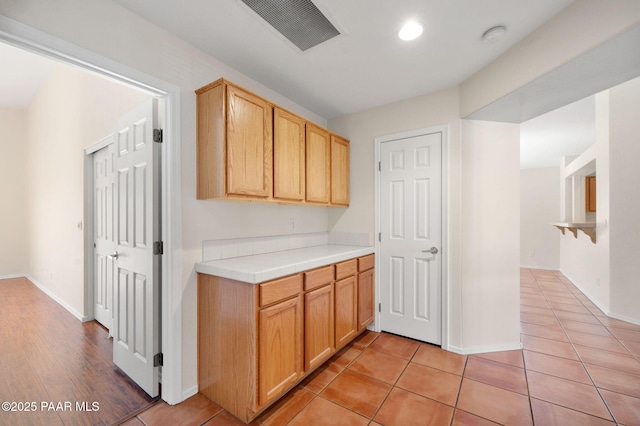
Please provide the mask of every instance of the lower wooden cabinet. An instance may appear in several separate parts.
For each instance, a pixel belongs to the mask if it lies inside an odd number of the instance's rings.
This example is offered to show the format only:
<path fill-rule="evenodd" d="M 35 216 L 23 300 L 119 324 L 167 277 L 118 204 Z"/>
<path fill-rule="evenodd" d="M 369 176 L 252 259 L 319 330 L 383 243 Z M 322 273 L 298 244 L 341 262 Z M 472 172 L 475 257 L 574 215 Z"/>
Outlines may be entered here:
<path fill-rule="evenodd" d="M 343 347 L 356 336 L 358 330 L 357 321 L 357 283 L 355 275 L 339 281 L 335 282 L 335 304 L 336 308 L 335 323 L 335 331 L 336 349 Z"/>
<path fill-rule="evenodd" d="M 295 383 L 303 374 L 302 356 L 303 352 L 303 314 L 302 295 L 276 304 L 267 308 L 260 309 L 259 316 L 259 405 L 264 405 Z"/>
<path fill-rule="evenodd" d="M 248 423 L 332 356 L 339 349 L 355 338 L 373 319 L 373 255 L 331 265 L 260 284 L 252 284 L 205 274 L 198 273 L 198 375 L 199 391 L 244 422 Z"/>
<path fill-rule="evenodd" d="M 305 343 L 305 372 L 314 369 L 323 363 L 335 352 L 334 327 L 334 288 L 331 282 L 323 287 L 309 292 L 304 295 Z"/>
<path fill-rule="evenodd" d="M 357 266 L 358 272 L 358 331 L 361 331 L 374 321 L 375 288 L 374 285 L 374 254 L 358 258 Z"/>
<path fill-rule="evenodd" d="M 362 330 L 374 321 L 374 272 L 373 268 L 358 274 L 358 331 Z"/>

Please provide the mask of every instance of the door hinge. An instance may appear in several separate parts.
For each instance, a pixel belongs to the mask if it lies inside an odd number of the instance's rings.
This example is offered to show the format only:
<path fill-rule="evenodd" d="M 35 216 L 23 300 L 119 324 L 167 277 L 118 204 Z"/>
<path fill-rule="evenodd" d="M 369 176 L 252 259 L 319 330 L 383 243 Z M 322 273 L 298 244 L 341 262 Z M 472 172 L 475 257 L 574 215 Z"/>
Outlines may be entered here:
<path fill-rule="evenodd" d="M 381 171 L 381 163 L 379 160 L 378 165 L 378 170 Z"/>
<path fill-rule="evenodd" d="M 161 352 L 154 355 L 153 360 L 154 367 L 163 366 L 163 353 Z"/>
<path fill-rule="evenodd" d="M 379 312 L 381 312 L 381 303 L 379 303 L 378 308 Z"/>
<path fill-rule="evenodd" d="M 379 242 L 381 242 L 381 233 L 379 233 Z"/>
<path fill-rule="evenodd" d="M 155 241 L 153 245 L 153 254 L 156 255 L 163 255 L 163 242 L 161 241 Z"/>
<path fill-rule="evenodd" d="M 163 141 L 163 133 L 162 129 L 154 129 L 153 132 L 153 141 L 158 143 L 162 143 Z"/>

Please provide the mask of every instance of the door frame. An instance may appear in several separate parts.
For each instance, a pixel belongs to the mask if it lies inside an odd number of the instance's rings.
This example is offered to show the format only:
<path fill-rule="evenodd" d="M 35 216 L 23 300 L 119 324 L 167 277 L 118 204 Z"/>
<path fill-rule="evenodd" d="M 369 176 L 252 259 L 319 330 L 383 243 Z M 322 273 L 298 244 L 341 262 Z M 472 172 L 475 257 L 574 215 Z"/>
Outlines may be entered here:
<path fill-rule="evenodd" d="M 162 378 L 162 399 L 172 406 L 186 399 L 182 391 L 182 270 L 181 259 L 182 231 L 180 146 L 180 87 L 132 68 L 6 17 L 0 14 L 0 41 L 30 52 L 56 60 L 144 92 L 158 98 L 164 121 L 159 123 L 163 129 L 161 176 L 161 201 L 160 212 L 162 219 L 161 230 L 164 246 L 164 253 L 161 267 L 160 310 L 160 322 L 163 357 Z M 87 247 L 88 231 L 85 227 L 84 234 L 85 247 L 84 272 L 84 309 L 83 320 L 89 320 L 87 313 L 93 311 L 91 305 L 93 301 L 92 278 L 87 263 L 87 254 L 91 252 Z M 88 213 L 85 199 L 84 223 L 88 223 Z"/>
<path fill-rule="evenodd" d="M 442 261 L 441 274 L 441 347 L 446 350 L 449 345 L 448 333 L 449 325 L 449 280 L 448 276 L 449 262 L 449 240 L 448 207 L 449 195 L 448 191 L 449 145 L 449 125 L 441 125 L 382 136 L 374 137 L 374 147 L 375 151 L 374 158 L 375 192 L 375 231 L 374 238 L 376 255 L 375 260 L 375 298 L 380 304 L 381 290 L 381 274 L 380 241 L 379 237 L 381 230 L 380 219 L 381 213 L 380 196 L 380 180 L 381 172 L 379 168 L 381 147 L 382 143 L 400 139 L 404 139 L 436 133 L 441 133 L 441 151 L 442 173 L 441 216 L 442 220 L 441 225 L 442 238 L 441 257 Z M 379 309 L 375 309 L 374 331 L 381 331 L 381 322 Z"/>
<path fill-rule="evenodd" d="M 94 245 L 95 233 L 95 216 L 94 159 L 93 155 L 98 151 L 113 144 L 115 140 L 115 134 L 111 133 L 100 140 L 85 148 L 84 154 L 84 248 L 85 268 L 84 272 L 85 280 L 85 290 L 83 322 L 89 321 L 95 319 L 95 249 Z M 111 330 L 109 330 L 109 336 L 111 336 Z"/>

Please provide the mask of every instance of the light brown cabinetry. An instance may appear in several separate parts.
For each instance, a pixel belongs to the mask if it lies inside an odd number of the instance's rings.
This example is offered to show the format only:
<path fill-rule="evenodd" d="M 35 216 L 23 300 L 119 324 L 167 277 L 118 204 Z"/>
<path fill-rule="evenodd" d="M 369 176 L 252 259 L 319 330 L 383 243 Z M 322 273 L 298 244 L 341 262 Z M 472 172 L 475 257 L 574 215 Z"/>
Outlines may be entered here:
<path fill-rule="evenodd" d="M 225 80 L 221 79 L 197 90 L 197 199 L 223 199 L 241 201 L 255 201 L 294 204 L 308 204 L 334 206 L 349 206 L 349 141 L 315 125 L 292 113 L 268 101 Z"/>
<path fill-rule="evenodd" d="M 361 331 L 374 321 L 374 268 L 374 255 L 369 255 L 358 259 L 358 331 Z"/>
<path fill-rule="evenodd" d="M 332 135 L 331 138 L 331 203 L 335 205 L 341 205 L 348 206 L 350 197 L 349 192 L 350 179 L 349 170 L 349 142 L 345 139 Z"/>
<path fill-rule="evenodd" d="M 314 125 L 308 123 L 306 129 L 306 201 L 316 203 L 329 203 L 330 199 L 331 185 L 331 136 L 329 132 Z"/>
<path fill-rule="evenodd" d="M 335 332 L 336 348 L 340 348 L 349 342 L 357 334 L 357 283 L 355 275 L 335 282 L 335 303 L 336 307 L 335 326 Z"/>
<path fill-rule="evenodd" d="M 278 108 L 274 108 L 274 141 L 273 145 L 274 165 L 274 198 L 302 202 L 305 198 L 305 122 L 300 117 Z"/>
<path fill-rule="evenodd" d="M 271 196 L 272 190 L 273 156 L 272 151 L 273 107 L 265 100 L 230 84 L 219 84 L 212 87 L 203 88 L 197 99 L 197 120 L 198 124 L 197 141 L 197 195 L 198 199 L 235 197 L 242 198 L 250 197 L 265 199 Z"/>
<path fill-rule="evenodd" d="M 373 272 L 373 268 L 360 272 L 361 265 L 372 265 L 373 256 L 365 256 L 259 284 L 251 284 L 205 274 L 198 273 L 198 375 L 199 391 L 244 422 L 249 422 L 333 355 L 337 350 L 355 338 L 364 329 L 357 309 L 365 309 L 367 317 L 372 310 L 358 290 L 360 275 Z"/>
<path fill-rule="evenodd" d="M 322 364 L 332 355 L 335 350 L 334 333 L 334 291 L 333 286 L 330 282 L 329 284 L 305 294 L 305 371 L 311 370 Z"/>
<path fill-rule="evenodd" d="M 259 310 L 259 405 L 264 405 L 295 383 L 303 374 L 302 356 L 303 350 L 302 346 L 303 338 L 303 316 L 302 295 L 291 298 Z"/>
<path fill-rule="evenodd" d="M 357 297 L 358 297 L 356 276 L 357 270 L 357 259 L 353 259 L 348 261 L 336 264 L 335 303 L 336 307 L 335 324 L 335 332 L 336 348 L 340 348 L 350 341 L 357 333 L 358 329 L 357 320 Z"/>
<path fill-rule="evenodd" d="M 585 190 L 586 212 L 596 212 L 596 176 L 587 176 L 585 180 Z"/>

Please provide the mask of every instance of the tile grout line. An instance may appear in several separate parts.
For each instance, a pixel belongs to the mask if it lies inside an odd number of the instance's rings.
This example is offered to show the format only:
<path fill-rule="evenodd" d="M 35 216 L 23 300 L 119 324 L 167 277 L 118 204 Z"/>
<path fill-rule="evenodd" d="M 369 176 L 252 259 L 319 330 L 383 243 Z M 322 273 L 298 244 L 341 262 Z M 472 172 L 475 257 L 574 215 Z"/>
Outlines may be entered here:
<path fill-rule="evenodd" d="M 345 407 L 335 402 L 323 397 L 319 394 L 324 391 L 328 387 L 340 376 L 341 376 L 356 359 L 361 356 L 364 351 L 376 340 L 379 336 L 375 338 L 360 350 L 360 354 L 353 359 L 344 366 L 340 372 L 323 387 L 321 389 L 317 394 L 309 391 L 313 396 L 294 416 L 285 423 L 285 426 L 289 424 L 309 405 L 317 398 L 321 398 L 325 400 L 335 404 L 352 412 L 358 415 L 367 418 L 360 413 L 358 413 L 347 407 Z M 348 348 L 351 343 L 340 349 L 348 352 Z M 300 383 L 296 388 L 304 390 L 304 387 L 300 387 Z M 371 423 L 372 419 L 369 419 L 369 424 Z M 260 424 L 265 425 L 261 421 Z"/>
<path fill-rule="evenodd" d="M 562 322 L 559 317 L 557 317 L 555 310 L 551 304 L 549 304 L 552 311 L 561 328 L 573 350 L 578 358 L 580 363 L 582 367 L 585 371 L 592 383 L 593 387 L 602 401 L 610 415 L 613 422 L 618 426 L 618 423 L 612 411 L 596 385 L 594 380 L 589 371 L 586 367 L 582 357 L 575 348 L 575 344 L 568 334 Z M 546 295 L 542 291 L 542 294 L 548 304 L 549 302 Z M 583 307 L 585 305 L 576 297 Z M 595 316 L 590 310 L 590 313 L 593 317 L 597 317 Z M 565 283 L 561 281 L 562 285 L 566 287 Z M 569 407 L 564 407 L 568 409 L 574 409 Z M 596 318 L 594 318 L 599 322 L 601 322 Z M 534 280 L 537 282 L 534 275 Z M 583 414 L 592 415 L 587 413 Z M 599 416 L 593 416 L 597 418 Z M 571 285 L 575 287 L 572 283 Z"/>
<path fill-rule="evenodd" d="M 535 416 L 534 418 L 532 399 L 531 392 L 529 386 L 528 372 L 527 367 L 526 360 L 524 356 L 524 347 L 522 347 L 521 354 L 524 368 L 525 376 L 525 380 L 527 388 L 528 399 L 530 412 L 533 426 L 535 426 Z M 540 292 L 542 292 L 535 278 L 531 272 L 531 274 L 533 279 L 536 286 Z M 522 343 L 522 328 L 521 331 L 521 339 L 520 337 Z M 520 325 L 522 322 L 520 318 Z M 520 327 L 521 329 L 521 324 Z"/>
<path fill-rule="evenodd" d="M 392 383 L 390 388 L 386 395 L 383 399 L 380 404 L 375 411 L 370 420 L 369 424 L 374 421 L 375 416 L 376 416 L 384 404 L 395 387 L 400 378 L 404 373 L 412 361 L 418 351 L 420 347 L 421 342 L 414 352 L 401 372 L 393 383 Z M 374 350 L 376 349 L 371 349 Z M 387 354 L 390 355 L 392 354 Z"/>

